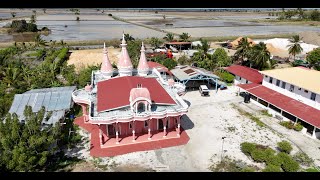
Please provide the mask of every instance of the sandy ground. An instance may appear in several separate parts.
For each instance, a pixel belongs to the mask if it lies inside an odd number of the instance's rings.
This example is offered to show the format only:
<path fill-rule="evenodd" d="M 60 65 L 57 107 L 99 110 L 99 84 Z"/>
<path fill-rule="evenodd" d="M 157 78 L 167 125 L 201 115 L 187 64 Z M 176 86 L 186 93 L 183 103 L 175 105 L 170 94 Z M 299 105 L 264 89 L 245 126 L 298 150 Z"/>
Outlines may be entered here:
<path fill-rule="evenodd" d="M 70 56 L 68 61 L 68 65 L 74 64 L 76 68 L 76 71 L 80 70 L 80 69 L 89 65 L 100 65 L 98 64 L 102 63 L 103 53 L 103 49 L 90 49 L 86 50 L 73 50 Z M 107 47 L 108 52 L 108 56 L 111 63 L 115 62 L 115 64 L 118 60 L 120 56 L 120 48 L 115 48 L 109 47 L 108 49 Z"/>
<path fill-rule="evenodd" d="M 234 108 L 231 104 L 235 104 L 235 106 L 249 112 L 258 113 L 259 109 L 248 108 L 248 105 L 243 103 L 243 98 L 235 95 L 236 88 L 231 87 L 227 90 L 217 92 L 211 91 L 211 97 L 201 97 L 198 91 L 189 92 L 185 94 L 183 98 L 191 105 L 187 116 L 182 119 L 182 126 L 187 132 L 190 137 L 188 144 L 182 146 L 166 148 L 151 151 L 137 152 L 127 154 L 114 157 L 99 158 L 101 164 L 109 167 L 107 171 L 147 171 L 151 169 L 158 171 L 180 171 L 184 172 L 197 171 L 209 171 L 208 167 L 214 163 L 220 162 L 222 158 L 227 156 L 233 159 L 240 160 L 248 164 L 263 168 L 264 164 L 255 163 L 240 151 L 240 143 L 245 142 L 253 142 L 269 146 L 275 150 L 278 141 L 287 140 L 287 136 L 310 156 L 315 159 L 320 159 L 317 147 L 320 146 L 320 141 L 305 137 L 302 133 L 285 130 L 276 122 L 270 125 L 274 128 L 285 134 L 285 136 L 277 133 L 269 128 L 257 126 L 255 122 L 239 114 L 238 110 Z M 88 160 L 93 162 L 93 158 L 89 156 L 88 145 L 84 148 L 74 149 L 72 154 Z M 293 148 L 292 155 L 300 150 L 293 144 Z M 223 148 L 224 152 L 222 156 L 222 137 L 225 136 Z M 261 119 L 272 122 L 272 118 L 266 117 Z M 257 114 L 260 118 L 262 115 Z M 84 144 L 87 143 L 85 139 Z"/>

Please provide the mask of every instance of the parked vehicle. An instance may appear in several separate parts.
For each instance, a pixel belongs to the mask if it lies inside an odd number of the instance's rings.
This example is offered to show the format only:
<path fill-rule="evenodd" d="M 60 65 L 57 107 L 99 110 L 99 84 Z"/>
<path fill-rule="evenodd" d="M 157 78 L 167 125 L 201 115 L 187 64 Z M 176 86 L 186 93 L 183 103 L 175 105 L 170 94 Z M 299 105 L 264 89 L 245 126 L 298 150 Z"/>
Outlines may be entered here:
<path fill-rule="evenodd" d="M 209 96 L 209 90 L 207 86 L 205 85 L 200 85 L 199 90 L 199 91 L 202 97 L 203 96 Z"/>

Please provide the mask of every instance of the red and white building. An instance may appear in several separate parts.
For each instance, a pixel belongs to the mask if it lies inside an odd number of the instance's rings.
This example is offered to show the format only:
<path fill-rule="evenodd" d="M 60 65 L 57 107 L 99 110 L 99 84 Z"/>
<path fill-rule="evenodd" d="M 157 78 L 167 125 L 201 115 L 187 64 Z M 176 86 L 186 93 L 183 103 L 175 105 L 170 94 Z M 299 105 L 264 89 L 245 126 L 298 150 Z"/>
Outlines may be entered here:
<path fill-rule="evenodd" d="M 312 137 L 313 138 L 320 138 L 320 72 L 302 67 L 296 67 L 261 71 L 257 74 L 250 71 L 246 71 L 247 67 L 234 66 L 231 68 L 226 68 L 226 70 L 244 79 L 251 81 L 253 83 L 237 83 L 237 85 L 242 91 L 247 92 L 251 95 L 252 102 L 262 107 L 267 109 L 269 113 L 276 117 L 280 117 L 285 120 L 289 120 L 295 123 L 300 122 L 304 127 L 302 131 L 303 133 Z M 252 81 L 256 78 L 256 82 Z"/>
<path fill-rule="evenodd" d="M 126 145 L 150 141 L 157 141 L 175 138 L 179 138 L 181 133 L 181 117 L 188 112 L 188 106 L 182 98 L 178 94 L 184 91 L 185 87 L 181 84 L 175 82 L 171 79 L 167 79 L 158 71 L 159 67 L 155 68 L 150 68 L 146 59 L 144 45 L 141 46 L 141 55 L 137 69 L 133 69 L 132 63 L 126 48 L 127 45 L 123 36 L 121 54 L 117 64 L 117 69 L 114 70 L 108 58 L 108 52 L 104 45 L 103 56 L 103 62 L 100 70 L 92 72 L 91 84 L 82 89 L 77 90 L 73 92 L 73 101 L 82 107 L 83 115 L 83 120 L 85 124 L 95 125 L 97 133 L 99 133 L 99 139 L 101 151 L 105 148 Z M 167 70 L 163 69 L 164 73 Z"/>

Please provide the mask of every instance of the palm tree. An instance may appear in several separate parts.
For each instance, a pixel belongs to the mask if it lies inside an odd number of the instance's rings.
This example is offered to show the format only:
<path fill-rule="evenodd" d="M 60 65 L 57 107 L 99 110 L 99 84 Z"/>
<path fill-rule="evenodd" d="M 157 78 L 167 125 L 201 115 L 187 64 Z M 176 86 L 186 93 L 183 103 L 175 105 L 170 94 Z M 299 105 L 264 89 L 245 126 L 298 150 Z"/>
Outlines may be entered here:
<path fill-rule="evenodd" d="M 164 39 L 169 42 L 172 42 L 174 39 L 174 34 L 172 33 L 167 33 L 165 37 L 162 39 Z"/>
<path fill-rule="evenodd" d="M 124 34 L 124 37 L 126 42 L 130 41 L 134 41 L 136 39 L 134 38 L 129 34 Z"/>
<path fill-rule="evenodd" d="M 41 46 L 45 46 L 46 42 L 47 41 L 43 40 L 39 34 L 37 34 L 34 39 L 35 45 L 36 47 Z"/>
<path fill-rule="evenodd" d="M 208 51 L 210 47 L 210 46 L 207 40 L 201 38 L 200 40 L 201 44 L 202 45 L 198 45 L 197 47 L 200 51 L 201 49 L 206 55 Z"/>
<path fill-rule="evenodd" d="M 153 47 L 154 45 L 154 48 L 158 48 L 162 42 L 161 42 L 159 38 L 153 37 L 152 37 L 150 41 L 150 43 Z"/>
<path fill-rule="evenodd" d="M 191 36 L 187 33 L 181 33 L 183 34 L 179 35 L 180 40 L 185 42 L 188 41 L 188 40 Z"/>
<path fill-rule="evenodd" d="M 4 78 L 3 77 L 3 82 L 4 82 L 9 86 L 7 87 L 11 87 L 12 84 L 17 83 L 17 79 L 19 78 L 20 74 L 20 69 L 15 67 L 10 67 L 10 66 L 6 68 L 5 68 L 3 72 Z"/>
<path fill-rule="evenodd" d="M 303 50 L 303 49 L 300 44 L 301 43 L 301 39 L 303 39 L 298 36 L 300 35 L 296 35 L 292 36 L 289 40 L 290 43 L 292 43 L 287 46 L 288 47 L 290 48 L 288 50 L 290 55 L 293 55 L 294 58 L 292 59 L 295 60 L 295 56 L 298 54 L 300 54 Z"/>
<path fill-rule="evenodd" d="M 251 51 L 250 56 L 249 55 L 250 61 L 254 66 L 256 68 L 260 70 L 267 68 L 269 68 L 271 66 L 270 57 L 270 53 L 267 49 L 266 44 L 262 42 L 260 42 L 260 43 L 254 46 Z"/>
<path fill-rule="evenodd" d="M 236 48 L 237 50 L 235 54 L 234 53 L 234 57 L 235 57 L 237 61 L 244 62 L 242 61 L 247 61 L 249 54 L 250 56 L 250 51 L 252 46 L 252 42 L 249 42 L 247 37 L 243 37 L 245 38 L 242 38 L 239 42 L 238 46 Z"/>

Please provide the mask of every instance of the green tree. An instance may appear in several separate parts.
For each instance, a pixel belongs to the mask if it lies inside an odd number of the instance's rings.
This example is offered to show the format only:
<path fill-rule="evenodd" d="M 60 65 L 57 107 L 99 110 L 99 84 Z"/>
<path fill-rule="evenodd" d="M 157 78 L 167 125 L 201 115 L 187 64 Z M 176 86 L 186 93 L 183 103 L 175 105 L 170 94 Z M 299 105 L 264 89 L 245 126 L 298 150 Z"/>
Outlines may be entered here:
<path fill-rule="evenodd" d="M 52 146 L 56 144 L 56 140 L 61 133 L 56 131 L 58 128 L 46 127 L 41 126 L 44 116 L 45 112 L 44 106 L 37 114 L 32 112 L 32 108 L 30 106 L 26 106 L 24 113 L 25 117 L 25 124 L 20 124 L 18 118 L 16 114 L 11 115 L 9 114 L 6 116 L 5 121 L 0 121 L 0 144 L 1 149 L 0 151 L 1 165 L 5 170 L 12 171 L 33 171 L 41 169 L 47 164 L 47 160 L 49 156 L 52 156 L 57 149 L 57 146 Z M 59 126 L 59 123 L 55 125 L 55 126 Z"/>
<path fill-rule="evenodd" d="M 299 55 L 303 50 L 303 49 L 300 44 L 301 42 L 301 37 L 300 39 L 299 35 L 296 35 L 292 36 L 289 40 L 290 44 L 286 47 L 290 47 L 289 48 L 288 50 L 290 55 L 293 55 L 294 58 L 293 58 L 295 61 L 295 57 L 298 53 Z"/>
<path fill-rule="evenodd" d="M 136 39 L 134 38 L 132 38 L 134 37 L 129 34 L 124 34 L 124 37 L 126 42 L 133 41 Z"/>
<path fill-rule="evenodd" d="M 150 43 L 154 48 L 158 48 L 161 44 L 162 42 L 159 38 L 153 37 L 152 37 L 150 41 Z"/>
<path fill-rule="evenodd" d="M 247 61 L 248 56 L 250 55 L 252 44 L 252 42 L 249 42 L 247 37 L 243 37 L 239 42 L 238 46 L 236 47 L 236 51 L 234 55 L 234 58 L 237 62 L 242 63 L 243 61 Z"/>
<path fill-rule="evenodd" d="M 218 50 L 217 48 L 213 54 L 213 57 L 217 63 L 218 66 L 221 67 L 229 66 L 231 63 L 231 58 L 228 56 L 226 51 L 222 48 L 218 48 Z"/>
<path fill-rule="evenodd" d="M 267 49 L 266 44 L 262 42 L 260 42 L 260 43 L 256 45 L 251 49 L 249 57 L 250 58 L 250 62 L 252 63 L 254 67 L 260 70 L 268 68 L 270 68 L 270 53 Z"/>
<path fill-rule="evenodd" d="M 177 62 L 174 60 L 170 58 L 166 58 L 162 63 L 162 65 L 163 65 L 169 69 L 170 70 L 177 66 Z"/>
<path fill-rule="evenodd" d="M 309 19 L 315 21 L 320 21 L 320 12 L 316 9 L 317 10 L 313 10 L 310 14 Z"/>
<path fill-rule="evenodd" d="M 167 33 L 165 37 L 163 39 L 167 40 L 166 41 L 170 42 L 174 41 L 174 34 L 172 33 Z"/>
<path fill-rule="evenodd" d="M 35 15 L 31 15 L 30 19 L 30 23 L 34 24 L 35 22 L 36 24 L 36 16 Z"/>
<path fill-rule="evenodd" d="M 14 18 L 16 16 L 16 12 L 11 12 L 11 16 Z"/>
<path fill-rule="evenodd" d="M 37 47 L 41 46 L 45 46 L 47 42 L 41 38 L 42 37 L 38 34 L 37 34 L 34 39 L 35 45 Z"/>
<path fill-rule="evenodd" d="M 186 42 L 190 40 L 188 39 L 192 36 L 190 35 L 189 34 L 184 32 L 185 33 L 183 33 L 180 35 L 179 36 L 180 40 L 184 42 Z"/>
<path fill-rule="evenodd" d="M 320 48 L 317 48 L 308 53 L 307 57 L 306 58 L 307 62 L 311 65 L 310 66 L 319 71 L 320 71 Z"/>

